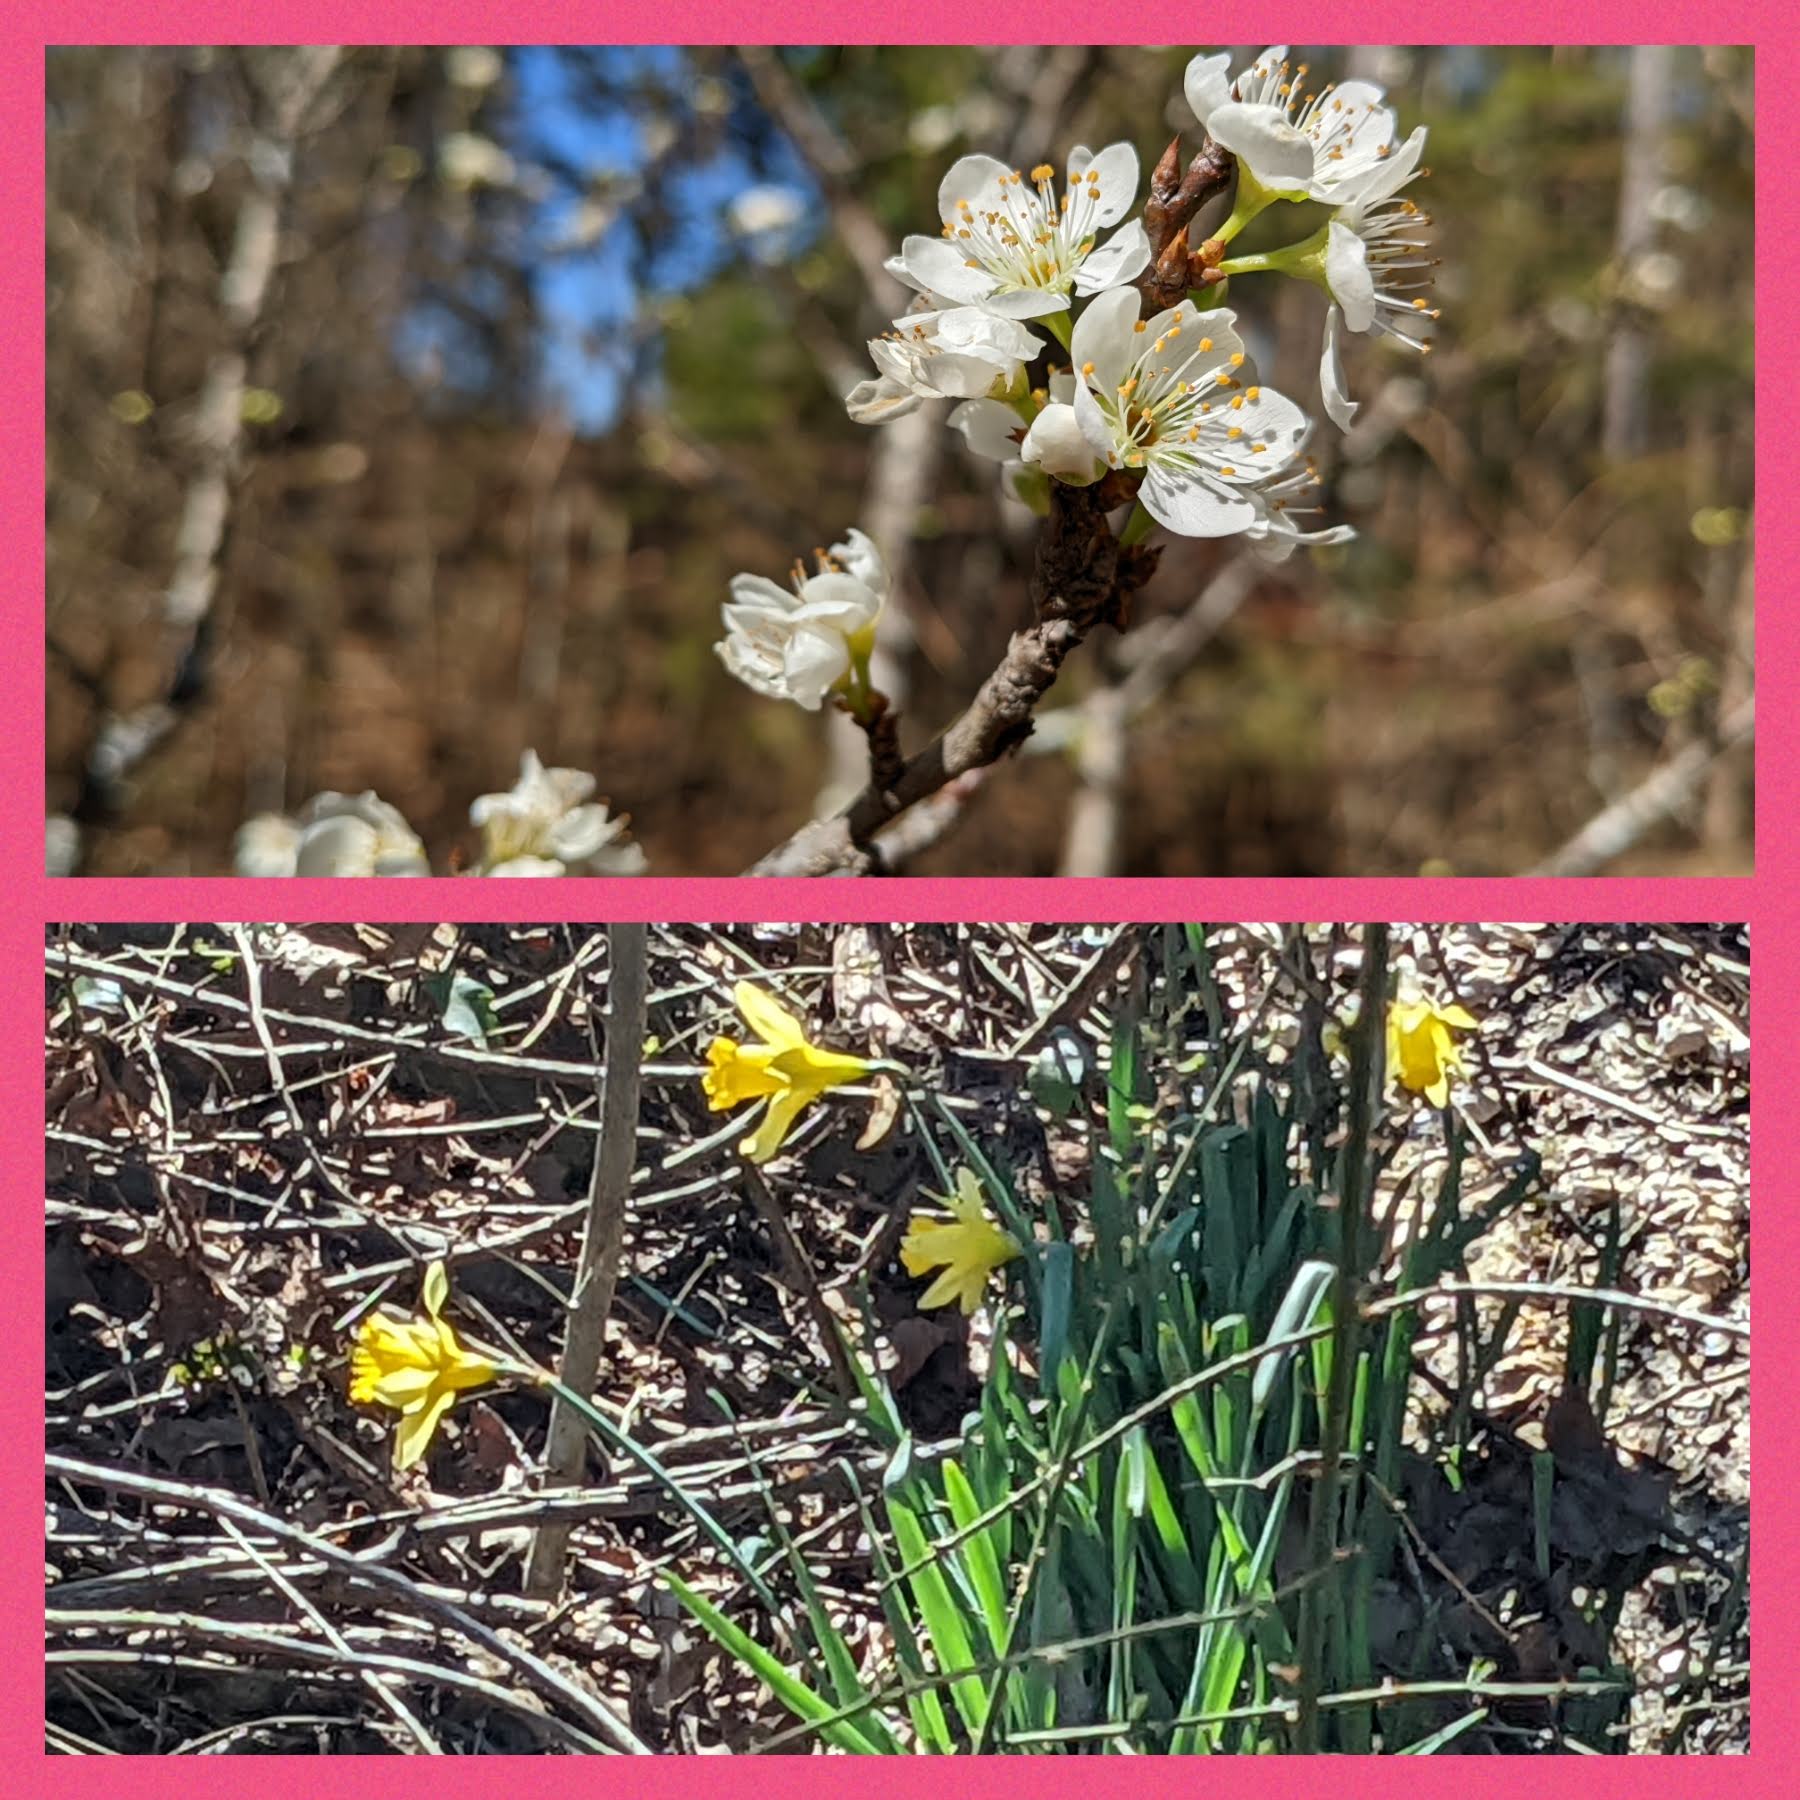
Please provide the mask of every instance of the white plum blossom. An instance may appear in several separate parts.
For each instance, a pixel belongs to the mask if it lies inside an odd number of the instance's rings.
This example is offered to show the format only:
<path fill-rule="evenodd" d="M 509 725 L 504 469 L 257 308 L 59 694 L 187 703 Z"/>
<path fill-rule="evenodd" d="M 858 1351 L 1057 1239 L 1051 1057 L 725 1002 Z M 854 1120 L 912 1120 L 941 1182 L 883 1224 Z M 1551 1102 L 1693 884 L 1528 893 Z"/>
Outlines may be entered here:
<path fill-rule="evenodd" d="M 1020 461 L 1026 465 L 1036 467 L 1069 485 L 1087 486 L 1104 474 L 1108 465 L 1084 432 L 1073 402 L 1075 383 L 1072 376 L 1067 378 L 1068 397 L 1052 398 L 1039 410 L 1020 446 Z"/>
<path fill-rule="evenodd" d="M 1189 64 L 1183 82 L 1188 103 L 1210 138 L 1235 156 L 1267 193 L 1293 199 L 1308 198 L 1338 207 L 1355 202 L 1392 152 L 1396 121 L 1380 87 L 1359 79 L 1328 86 L 1309 99 L 1302 91 L 1306 65 L 1289 65 L 1286 45 L 1267 48 L 1249 69 L 1231 78 L 1229 55 L 1196 55 Z"/>
<path fill-rule="evenodd" d="M 1027 177 L 988 155 L 967 155 L 953 164 L 939 187 L 942 236 L 909 235 L 888 267 L 902 281 L 953 304 L 972 305 L 1007 318 L 1030 318 L 1068 311 L 1072 295 L 1091 295 L 1133 280 L 1149 262 L 1149 241 L 1141 220 L 1133 219 L 1101 245 L 1098 232 L 1124 219 L 1135 203 L 1139 179 L 1138 153 L 1122 141 L 1095 155 L 1078 146 L 1068 158 L 1064 195 L 1058 202 L 1052 166 L 1040 163 Z"/>
<path fill-rule="evenodd" d="M 1084 437 L 1110 468 L 1144 471 L 1138 499 L 1157 522 L 1185 536 L 1220 536 L 1250 531 L 1264 515 L 1256 495 L 1292 464 L 1307 436 L 1309 420 L 1292 401 L 1257 382 L 1229 309 L 1198 310 L 1186 300 L 1143 321 L 1135 290 L 1121 290 L 1095 298 L 1076 322 L 1071 350 L 1080 382 L 1074 392 L 1073 410 Z"/>
<path fill-rule="evenodd" d="M 294 818 L 278 813 L 263 813 L 252 817 L 240 827 L 234 838 L 234 865 L 238 874 L 248 877 L 291 877 L 295 875 L 301 827 Z"/>
<path fill-rule="evenodd" d="M 605 804 L 588 801 L 597 784 L 595 776 L 572 768 L 545 768 L 534 749 L 525 750 L 518 780 L 510 791 L 479 796 L 470 806 L 470 819 L 483 833 L 482 874 L 507 876 L 583 874 L 623 876 L 642 874 L 646 865 L 640 846 L 623 841 L 627 820 L 613 817 Z"/>
<path fill-rule="evenodd" d="M 1023 323 L 969 306 L 951 306 L 926 295 L 916 310 L 895 321 L 892 333 L 868 343 L 879 376 L 859 383 L 845 399 L 849 417 L 861 423 L 881 423 L 911 411 L 924 399 L 980 397 L 1012 385 L 1024 364 L 1037 356 L 1042 343 Z"/>
<path fill-rule="evenodd" d="M 1357 533 L 1346 524 L 1306 531 L 1295 523 L 1296 518 L 1316 513 L 1320 509 L 1307 503 L 1322 483 L 1312 457 L 1305 457 L 1300 466 L 1241 490 L 1258 515 L 1243 533 L 1266 561 L 1279 563 L 1286 560 L 1300 544 L 1321 547 L 1350 542 Z"/>
<path fill-rule="evenodd" d="M 1321 366 L 1321 386 L 1327 413 L 1340 428 L 1348 429 L 1356 410 L 1345 388 L 1339 346 L 1340 326 L 1354 332 L 1376 332 L 1423 354 L 1431 346 L 1422 331 L 1440 315 L 1418 290 L 1429 285 L 1431 265 L 1421 231 L 1431 219 L 1399 191 L 1414 177 L 1427 133 L 1421 126 L 1377 173 L 1356 203 L 1338 210 L 1327 224 L 1322 255 L 1322 282 L 1333 301 L 1326 320 Z"/>
<path fill-rule="evenodd" d="M 1013 474 L 1022 466 L 1037 467 L 1071 485 L 1087 485 L 1104 473 L 1106 466 L 1082 433 L 1071 406 L 1076 384 L 1071 370 L 1059 369 L 1050 374 L 1048 388 L 1034 391 L 1020 407 L 993 399 L 971 400 L 953 410 L 947 423 L 961 432 L 969 449 L 978 456 L 1004 464 L 1003 478 L 1011 485 Z"/>
<path fill-rule="evenodd" d="M 426 876 L 431 872 L 422 843 L 399 811 L 370 791 L 354 796 L 328 792 L 315 796 L 301 812 L 292 873 L 302 877 Z"/>
<path fill-rule="evenodd" d="M 734 575 L 723 615 L 727 636 L 715 646 L 728 671 L 758 692 L 815 711 L 872 647 L 874 625 L 889 590 L 886 570 L 876 546 L 863 532 L 852 528 L 844 541 L 819 554 L 819 572 L 810 576 L 796 563 L 791 593 L 765 577 L 749 573 Z"/>

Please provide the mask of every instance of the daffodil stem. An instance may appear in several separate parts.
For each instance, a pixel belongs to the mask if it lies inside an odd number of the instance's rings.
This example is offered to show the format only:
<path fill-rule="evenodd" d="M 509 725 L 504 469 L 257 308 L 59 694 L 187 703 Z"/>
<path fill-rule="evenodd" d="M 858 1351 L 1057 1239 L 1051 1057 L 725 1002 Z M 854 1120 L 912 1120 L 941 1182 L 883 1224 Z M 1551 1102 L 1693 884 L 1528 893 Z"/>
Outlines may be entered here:
<path fill-rule="evenodd" d="M 848 1402 L 858 1394 L 858 1383 L 834 1315 L 824 1301 L 819 1279 L 781 1206 L 775 1201 L 758 1169 L 746 1163 L 741 1177 L 761 1218 L 770 1231 L 789 1280 L 807 1310 L 829 1362 L 838 1396 Z"/>
<path fill-rule="evenodd" d="M 1118 541 L 1121 548 L 1130 547 L 1142 541 L 1157 522 L 1140 500 L 1136 502 Z"/>

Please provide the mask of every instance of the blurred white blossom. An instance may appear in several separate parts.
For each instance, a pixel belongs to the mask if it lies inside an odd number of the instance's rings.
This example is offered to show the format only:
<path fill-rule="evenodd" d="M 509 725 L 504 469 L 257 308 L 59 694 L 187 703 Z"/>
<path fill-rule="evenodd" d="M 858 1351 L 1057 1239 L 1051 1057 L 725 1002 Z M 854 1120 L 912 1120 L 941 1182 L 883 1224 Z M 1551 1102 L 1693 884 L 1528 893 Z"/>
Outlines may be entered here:
<path fill-rule="evenodd" d="M 248 877 L 267 878 L 295 876 L 301 829 L 298 821 L 284 814 L 264 813 L 252 817 L 239 828 L 234 840 L 234 865 L 238 874 Z"/>
<path fill-rule="evenodd" d="M 329 792 L 317 795 L 300 814 L 293 873 L 300 876 L 423 876 L 431 873 L 422 843 L 398 810 L 369 791 L 353 796 Z"/>
<path fill-rule="evenodd" d="M 79 863 L 81 846 L 80 832 L 74 821 L 65 815 L 49 814 L 46 820 L 46 875 L 52 878 L 72 875 Z"/>
<path fill-rule="evenodd" d="M 492 86 L 499 81 L 504 70 L 503 58 L 490 46 L 452 46 L 447 52 L 445 62 L 447 75 L 453 85 L 472 90 L 481 90 Z"/>
<path fill-rule="evenodd" d="M 799 222 L 805 211 L 803 196 L 792 186 L 758 182 L 740 190 L 728 204 L 727 214 L 733 229 L 741 235 L 749 237 L 786 232 Z"/>
<path fill-rule="evenodd" d="M 616 876 L 641 875 L 646 865 L 641 847 L 623 840 L 628 821 L 612 817 L 606 805 L 588 801 L 597 784 L 595 776 L 570 768 L 546 769 L 534 750 L 528 749 L 522 755 L 519 779 L 510 791 L 479 796 L 470 806 L 470 819 L 484 834 L 480 873 L 488 875 L 559 875 L 573 873 Z"/>
<path fill-rule="evenodd" d="M 511 156 L 493 140 L 473 133 L 460 131 L 446 134 L 437 145 L 437 164 L 441 179 L 453 189 L 470 189 L 478 186 L 507 187 L 515 181 L 516 167 Z"/>
<path fill-rule="evenodd" d="M 858 658 L 866 662 L 888 586 L 886 570 L 875 544 L 860 530 L 852 529 L 845 540 L 819 556 L 819 571 L 809 577 L 800 563 L 795 566 L 791 593 L 765 577 L 745 572 L 734 576 L 723 615 L 727 636 L 715 646 L 728 671 L 758 692 L 817 711 L 827 694 L 846 680 Z"/>

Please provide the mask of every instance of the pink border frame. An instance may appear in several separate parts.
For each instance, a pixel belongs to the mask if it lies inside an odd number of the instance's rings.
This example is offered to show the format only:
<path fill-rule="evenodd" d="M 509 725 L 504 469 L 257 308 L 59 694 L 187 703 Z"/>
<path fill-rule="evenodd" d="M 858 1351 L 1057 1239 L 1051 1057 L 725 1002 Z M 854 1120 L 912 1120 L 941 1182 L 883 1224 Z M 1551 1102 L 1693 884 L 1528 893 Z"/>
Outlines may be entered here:
<path fill-rule="evenodd" d="M 194 0 L 184 5 L 152 0 L 11 0 L 0 14 L 0 89 L 11 152 L 0 164 L 0 211 L 10 252 L 0 263 L 4 460 L 0 529 L 15 548 L 4 596 L 14 680 L 0 810 L 17 865 L 0 876 L 0 966 L 7 975 L 0 1041 L 13 1092 L 0 1110 L 6 1169 L 35 1169 L 41 1051 L 35 970 L 47 920 L 462 918 L 918 919 L 1033 918 L 1749 919 L 1759 1016 L 1783 1021 L 1800 994 L 1793 839 L 1797 770 L 1787 693 L 1767 680 L 1758 778 L 1758 874 L 1737 880 L 910 880 L 876 883 L 662 879 L 613 884 L 256 882 L 232 879 L 46 882 L 37 861 L 43 781 L 42 518 L 35 475 L 43 466 L 43 50 L 48 43 L 242 41 L 910 42 L 1172 40 L 1187 20 L 1166 4 L 1105 15 L 1066 0 L 987 0 L 978 10 L 921 0 L 904 13 L 802 0 L 698 0 L 676 16 L 663 2 L 349 5 L 343 0 Z M 1361 42 L 1754 42 L 1759 88 L 1778 99 L 1760 123 L 1757 271 L 1765 325 L 1757 386 L 1759 486 L 1777 499 L 1760 510 L 1759 547 L 1765 594 L 1758 660 L 1766 676 L 1793 680 L 1800 627 L 1785 617 L 1797 567 L 1791 500 L 1797 461 L 1782 402 L 1800 387 L 1791 186 L 1800 151 L 1800 122 L 1786 100 L 1800 63 L 1788 9 L 1770 4 L 1491 4 L 1363 4 L 1336 24 Z M 1763 1475 L 1757 1505 L 1753 1741 L 1749 1759 L 1697 1771 L 1678 1758 L 1535 1765 L 1534 1787 L 1572 1794 L 1689 1794 L 1699 1782 L 1727 1781 L 1755 1792 L 1793 1791 L 1785 1733 L 1796 1725 L 1796 1524 L 1791 1503 Z M 39 1573 L 23 1548 L 0 1564 L 0 1616 L 18 1636 L 0 1718 L 22 1792 L 87 1794 L 111 1783 L 103 1764 L 43 1755 L 39 1669 L 25 1645 L 43 1606 Z M 1424 1758 L 1407 1776 L 1393 1763 L 1283 1761 L 1230 1765 L 1234 1790 L 1285 1794 L 1502 1793 L 1520 1773 L 1512 1763 Z M 532 1759 L 521 1769 L 478 1758 L 407 1778 L 393 1759 L 277 1760 L 276 1792 L 316 1784 L 344 1794 L 552 1792 L 570 1782 L 566 1759 Z M 1770 1172 L 1800 1168 L 1800 1122 L 1778 1103 L 1757 1114 L 1753 1183 L 1756 1246 L 1766 1287 L 1800 1282 L 1795 1201 Z M 1769 1399 L 1800 1384 L 1794 1328 L 1778 1319 L 1758 1334 L 1752 1399 L 1757 1461 L 1763 1471 L 1800 1464 L 1800 1414 Z M 938 1778 L 907 1762 L 801 1758 L 782 1765 L 796 1793 L 928 1796 Z M 647 1800 L 705 1792 L 755 1794 L 770 1777 L 738 1759 L 657 1759 L 631 1768 L 628 1791 Z M 28 1321 L 41 1302 L 29 1187 L 0 1225 L 0 1289 Z M 238 1794 L 242 1777 L 142 1758 L 125 1779 L 142 1794 Z M 990 1759 L 979 1776 L 991 1800 L 1032 1800 L 1061 1787 L 1054 1760 Z M 1309 40 L 1321 22 L 1316 6 L 1256 5 L 1230 19 L 1239 41 Z M 2 1487 L 6 1541 L 22 1547 L 39 1541 L 35 1458 L 17 1454 Z M 1800 1050 L 1786 1031 L 1757 1040 L 1758 1068 L 1777 1095 L 1800 1083 Z M 0 1418 L 16 1445 L 38 1439 L 25 1380 L 0 1385 Z M 1093 1759 L 1082 1791 L 1122 1796 L 1142 1778 L 1128 1762 Z"/>

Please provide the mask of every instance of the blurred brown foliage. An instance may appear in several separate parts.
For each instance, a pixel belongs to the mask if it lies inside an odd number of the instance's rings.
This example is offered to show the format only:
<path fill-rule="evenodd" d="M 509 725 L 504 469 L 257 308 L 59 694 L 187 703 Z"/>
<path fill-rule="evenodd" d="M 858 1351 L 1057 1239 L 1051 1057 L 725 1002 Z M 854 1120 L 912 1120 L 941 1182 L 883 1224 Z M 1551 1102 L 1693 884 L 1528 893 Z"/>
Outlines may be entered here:
<path fill-rule="evenodd" d="M 281 51 L 66 49 L 48 57 L 48 808 L 78 817 L 87 874 L 227 872 L 236 826 L 324 789 L 376 789 L 405 812 L 444 865 L 469 838 L 468 801 L 511 783 L 521 750 L 594 771 L 663 874 L 735 872 L 814 815 L 824 782 L 858 773 L 839 723 L 753 696 L 712 655 L 726 583 L 881 519 L 904 578 L 889 627 L 909 749 L 960 711 L 1023 616 L 1034 523 L 997 503 L 993 474 L 937 424 L 894 445 L 845 419 L 839 397 L 894 299 L 872 292 L 872 254 L 931 224 L 938 176 L 965 149 L 1030 159 L 1129 136 L 1149 166 L 1185 117 L 1181 50 L 1004 48 L 682 52 L 673 73 L 564 50 L 574 105 L 630 114 L 637 151 L 602 167 L 535 148 L 515 51 L 477 81 L 443 49 L 348 50 L 295 137 L 272 281 L 244 344 L 244 412 L 211 607 L 194 647 L 173 647 L 164 609 L 184 504 L 205 456 L 196 409 L 227 332 L 221 286 L 268 141 L 260 122 Z M 1355 544 L 1262 571 L 1195 660 L 1130 729 L 1113 805 L 1121 874 L 1508 874 L 1529 868 L 1751 693 L 1752 53 L 1569 48 L 1325 52 L 1317 72 L 1385 80 L 1404 127 L 1427 123 L 1443 327 L 1427 361 L 1353 339 L 1352 388 L 1367 404 L 1347 438 L 1321 428 L 1330 513 L 1359 527 Z M 954 828 L 911 866 L 926 872 L 1050 873 L 1063 866 L 1082 736 L 994 771 Z M 632 306 L 603 325 L 621 404 L 593 430 L 555 388 L 545 268 L 624 244 Z M 1752 862 L 1750 756 L 1738 749 L 1613 871 L 1741 874 Z M 811 165 L 814 230 L 775 255 L 734 239 L 726 208 L 694 177 L 727 154 L 747 173 Z M 1263 340 L 1264 378 L 1314 406 L 1322 295 L 1298 283 L 1240 277 L 1230 299 Z M 1174 540 L 1133 624 L 1183 612 L 1236 550 Z M 173 696 L 173 729 L 116 782 L 93 772 L 103 724 Z M 1096 640 L 1066 670 L 1051 706 L 1075 705 L 1119 673 L 1118 644 Z M 454 356 L 408 350 L 411 324 L 427 309 L 461 333 Z M 553 191 L 578 203 L 562 243 L 541 227 Z"/>

